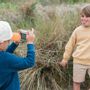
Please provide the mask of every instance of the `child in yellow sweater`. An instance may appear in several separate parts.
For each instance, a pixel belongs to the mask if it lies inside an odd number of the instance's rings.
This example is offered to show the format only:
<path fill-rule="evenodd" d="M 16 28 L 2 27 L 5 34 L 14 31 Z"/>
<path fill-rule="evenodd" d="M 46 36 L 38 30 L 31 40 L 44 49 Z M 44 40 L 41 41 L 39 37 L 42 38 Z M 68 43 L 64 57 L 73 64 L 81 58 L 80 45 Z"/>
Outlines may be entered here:
<path fill-rule="evenodd" d="M 84 7 L 81 11 L 81 25 L 75 29 L 70 38 L 67 44 L 66 43 L 65 51 L 63 55 L 63 58 L 61 62 L 59 63 L 64 67 L 66 66 L 71 55 L 73 56 L 73 90 L 80 90 L 80 84 L 85 81 L 85 76 L 87 71 L 90 77 L 90 5 L 88 5 Z"/>

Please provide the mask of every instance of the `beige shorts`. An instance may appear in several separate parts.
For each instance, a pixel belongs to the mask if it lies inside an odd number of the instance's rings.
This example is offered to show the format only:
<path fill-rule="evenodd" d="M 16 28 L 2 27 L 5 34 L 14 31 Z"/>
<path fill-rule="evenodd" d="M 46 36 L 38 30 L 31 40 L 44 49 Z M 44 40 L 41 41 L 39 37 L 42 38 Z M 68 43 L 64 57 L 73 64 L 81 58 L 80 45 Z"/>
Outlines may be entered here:
<path fill-rule="evenodd" d="M 86 73 L 87 72 L 90 78 L 90 65 L 86 65 L 78 64 L 73 64 L 73 81 L 78 83 L 83 82 L 85 81 L 85 77 Z"/>

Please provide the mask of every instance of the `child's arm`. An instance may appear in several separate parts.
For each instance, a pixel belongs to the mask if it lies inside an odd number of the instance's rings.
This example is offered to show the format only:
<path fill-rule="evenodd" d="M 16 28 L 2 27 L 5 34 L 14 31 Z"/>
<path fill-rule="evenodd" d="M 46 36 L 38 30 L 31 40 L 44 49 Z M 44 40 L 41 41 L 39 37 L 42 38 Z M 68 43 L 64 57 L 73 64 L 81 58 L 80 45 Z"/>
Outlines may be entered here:
<path fill-rule="evenodd" d="M 18 43 L 13 42 L 13 44 L 12 42 L 10 46 L 8 46 L 8 49 L 7 47 L 6 52 L 13 53 L 18 46 L 20 44 Z"/>
<path fill-rule="evenodd" d="M 64 51 L 62 62 L 61 60 L 60 64 L 65 67 L 67 65 L 69 58 L 70 58 L 73 51 L 75 47 L 76 43 L 76 32 L 74 31 L 71 36 L 68 42 L 65 47 L 65 53 Z"/>
<path fill-rule="evenodd" d="M 13 54 L 7 53 L 5 55 L 6 58 L 4 62 L 4 59 L 3 61 L 5 64 L 6 65 L 2 67 L 6 68 L 5 71 L 15 72 L 21 70 L 29 68 L 34 66 L 35 62 L 35 48 L 33 44 L 28 44 L 27 47 L 27 56 L 25 57 L 20 57 Z M 3 58 L 4 58 L 4 57 L 3 56 Z M 3 70 L 4 72 L 4 69 Z"/>
<path fill-rule="evenodd" d="M 77 39 L 76 38 L 76 32 L 74 31 L 71 36 L 68 42 L 65 47 L 65 51 L 63 55 L 63 60 L 68 61 L 71 56 L 72 53 L 75 48 Z"/>
<path fill-rule="evenodd" d="M 7 65 L 6 69 L 10 70 L 12 72 L 13 71 L 17 71 L 21 70 L 32 67 L 33 65 L 34 67 L 35 61 L 35 48 L 33 43 L 35 38 L 35 36 L 33 32 L 33 31 L 29 32 L 28 32 L 26 36 L 27 44 L 27 56 L 23 58 L 24 57 L 19 57 L 11 54 L 9 53 L 6 54 L 7 59 L 5 60 L 7 61 L 3 61 L 7 64 L 6 67 Z"/>
<path fill-rule="evenodd" d="M 8 47 L 6 50 L 6 52 L 13 53 L 19 44 L 21 40 L 21 37 L 19 33 L 13 34 L 13 37 L 10 39 L 13 41 Z M 16 38 L 15 36 L 16 34 Z"/>

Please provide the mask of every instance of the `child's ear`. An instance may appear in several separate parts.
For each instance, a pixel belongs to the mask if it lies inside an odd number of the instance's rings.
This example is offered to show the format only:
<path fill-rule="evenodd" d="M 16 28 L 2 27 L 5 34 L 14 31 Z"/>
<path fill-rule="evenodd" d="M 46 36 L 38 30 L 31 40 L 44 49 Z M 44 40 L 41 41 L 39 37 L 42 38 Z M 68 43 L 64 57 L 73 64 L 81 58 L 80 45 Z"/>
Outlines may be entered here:
<path fill-rule="evenodd" d="M 4 43 L 5 42 L 1 42 L 0 45 L 3 45 Z"/>

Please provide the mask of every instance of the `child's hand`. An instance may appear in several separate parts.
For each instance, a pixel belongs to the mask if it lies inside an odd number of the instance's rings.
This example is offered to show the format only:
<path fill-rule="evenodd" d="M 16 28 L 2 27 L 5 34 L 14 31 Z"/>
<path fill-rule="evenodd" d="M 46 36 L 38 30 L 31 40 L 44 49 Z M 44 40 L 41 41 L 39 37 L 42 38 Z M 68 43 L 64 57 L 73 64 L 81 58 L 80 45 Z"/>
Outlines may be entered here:
<path fill-rule="evenodd" d="M 14 43 L 19 44 L 21 40 L 21 36 L 19 32 L 14 32 L 12 38 L 11 39 Z"/>
<path fill-rule="evenodd" d="M 35 39 L 34 29 L 32 29 L 32 31 L 27 32 L 26 38 L 27 42 L 27 44 L 33 44 L 33 43 Z"/>
<path fill-rule="evenodd" d="M 65 68 L 66 68 L 68 61 L 67 61 L 63 59 L 61 62 L 58 63 Z"/>

